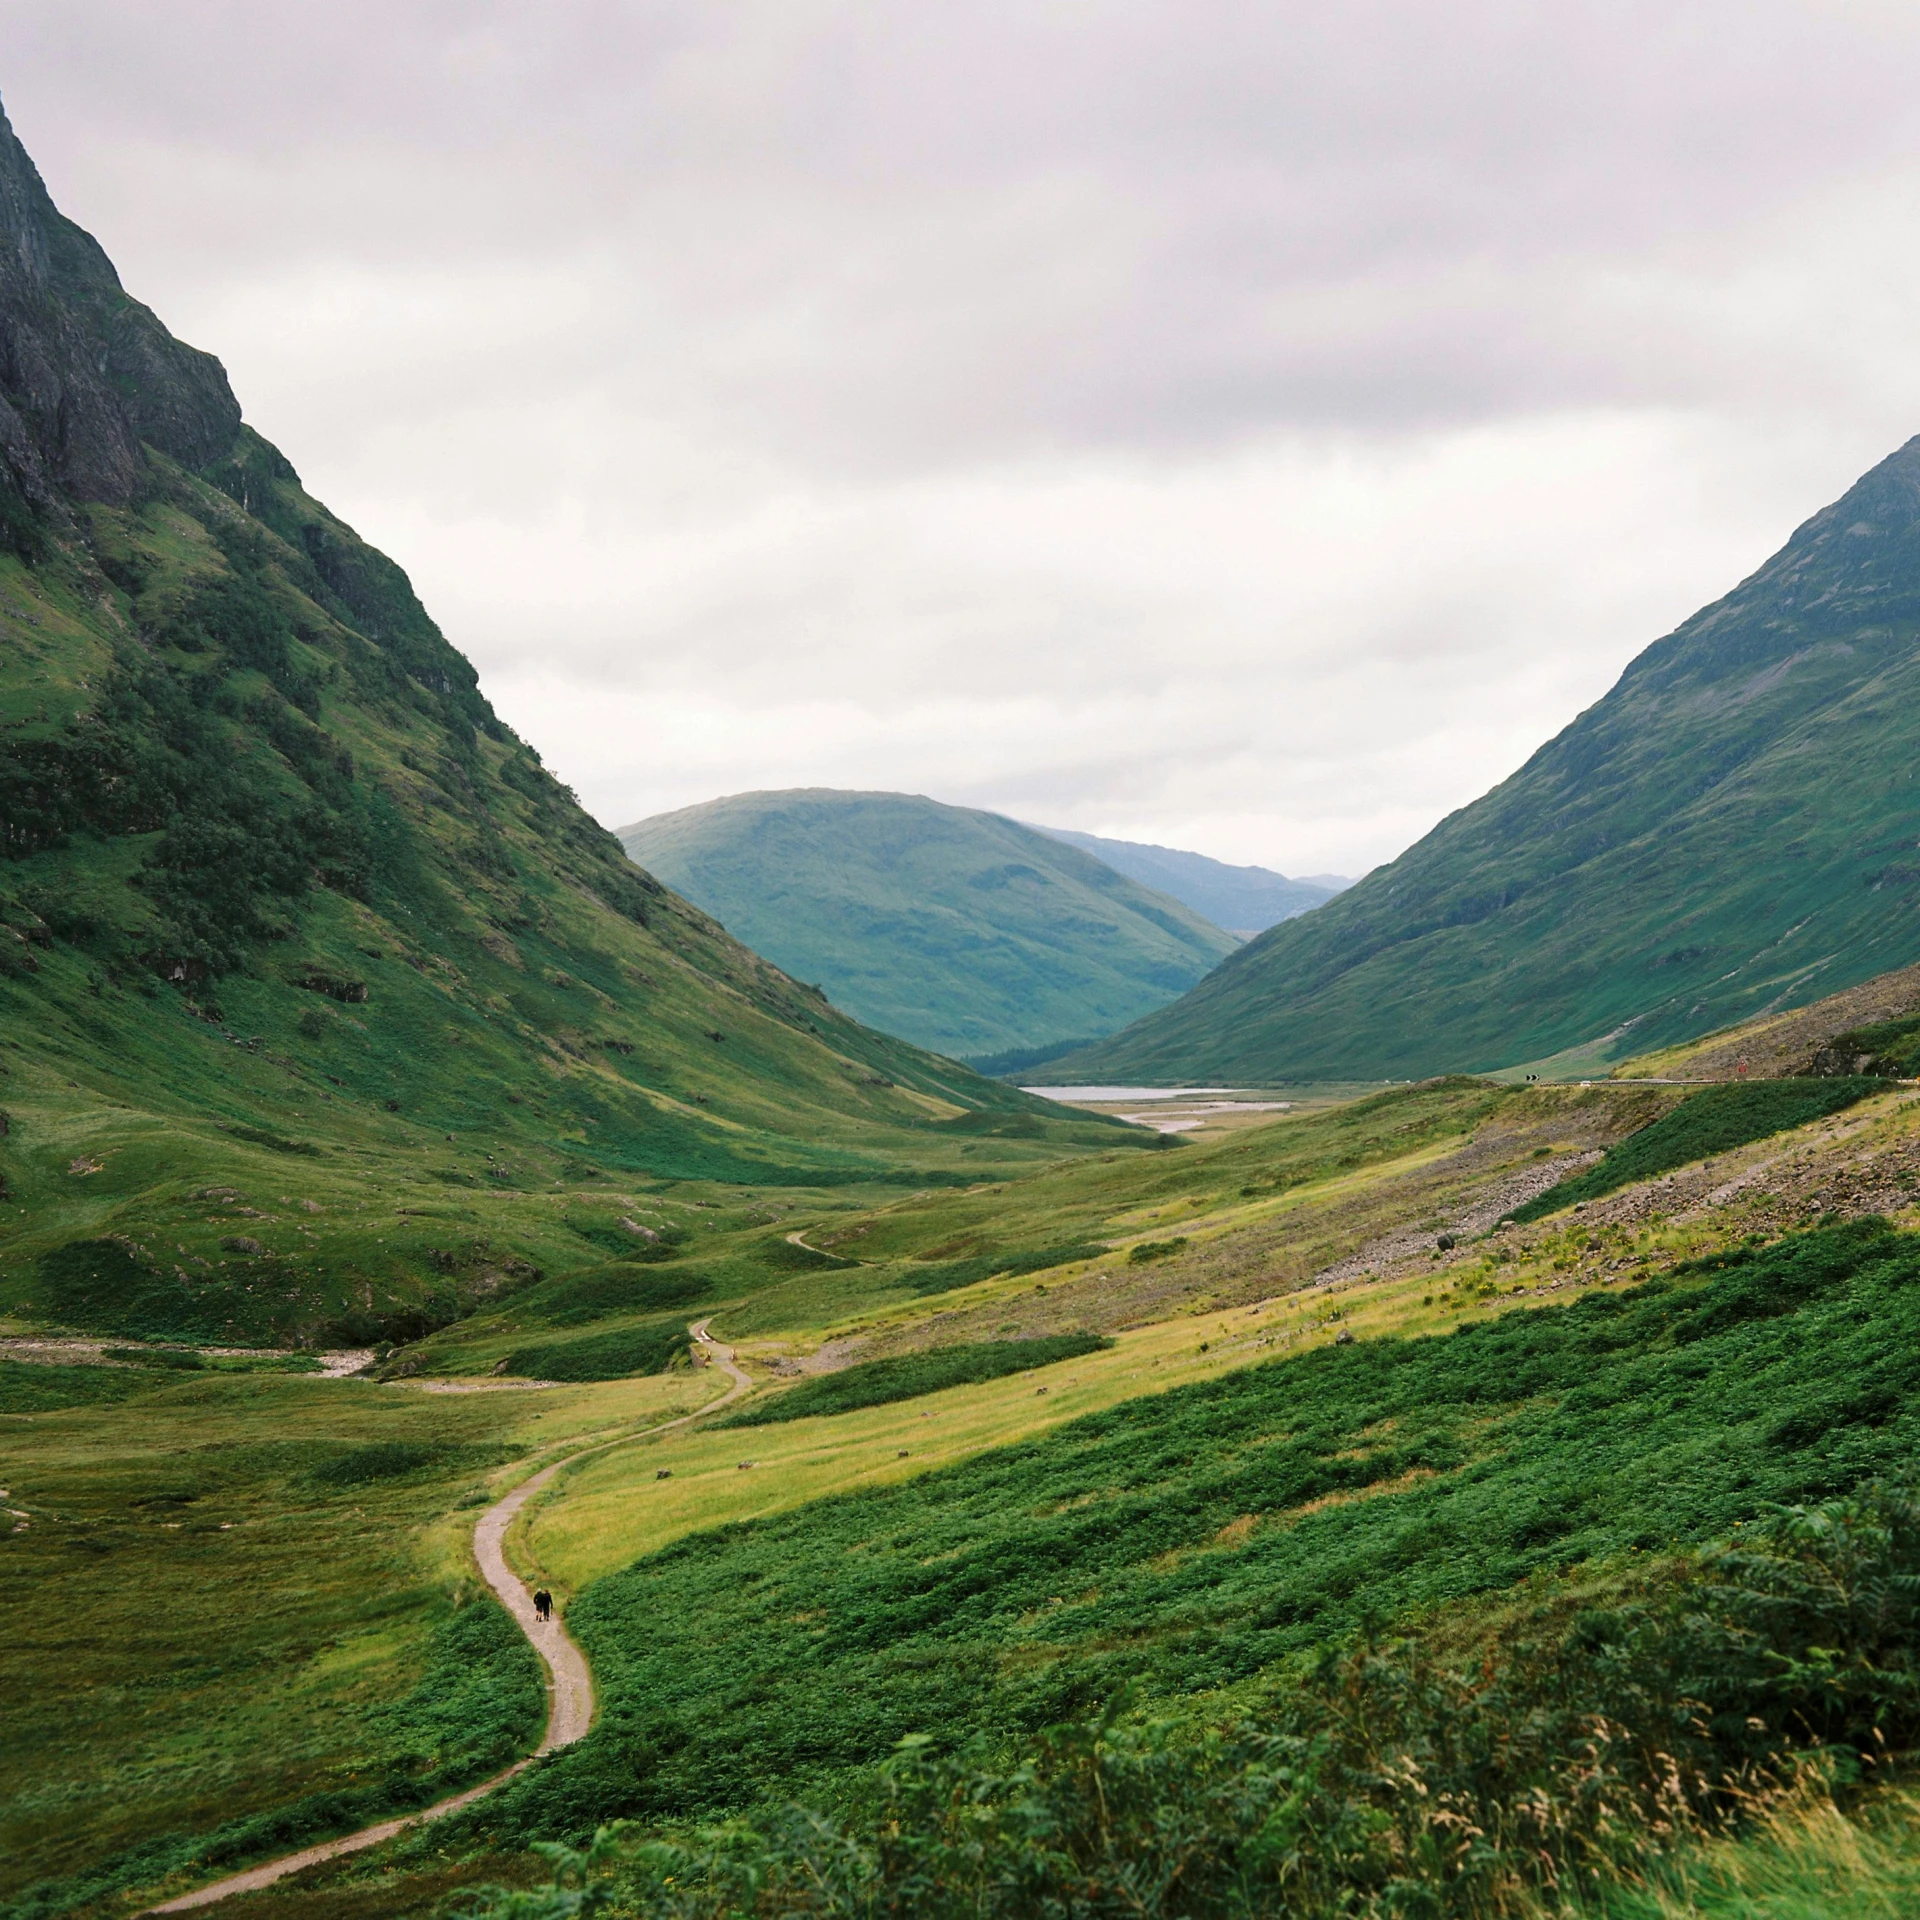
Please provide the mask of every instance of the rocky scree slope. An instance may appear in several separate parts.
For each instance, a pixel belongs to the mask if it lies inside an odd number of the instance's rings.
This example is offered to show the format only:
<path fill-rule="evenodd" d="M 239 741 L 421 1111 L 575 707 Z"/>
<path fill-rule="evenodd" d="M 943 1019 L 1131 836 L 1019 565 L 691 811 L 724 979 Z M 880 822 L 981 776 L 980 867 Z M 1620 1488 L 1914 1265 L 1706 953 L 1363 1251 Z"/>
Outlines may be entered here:
<path fill-rule="evenodd" d="M 1049 1070 L 1061 1076 L 1243 1081 L 1394 1076 L 1500 1068 L 1602 1040 L 1613 1059 L 1680 1042 L 1765 1012 L 1803 1004 L 1920 958 L 1920 438 L 1874 468 L 1745 582 L 1636 658 L 1611 691 L 1495 789 L 1327 905 L 1246 945 L 1181 1001 Z"/>

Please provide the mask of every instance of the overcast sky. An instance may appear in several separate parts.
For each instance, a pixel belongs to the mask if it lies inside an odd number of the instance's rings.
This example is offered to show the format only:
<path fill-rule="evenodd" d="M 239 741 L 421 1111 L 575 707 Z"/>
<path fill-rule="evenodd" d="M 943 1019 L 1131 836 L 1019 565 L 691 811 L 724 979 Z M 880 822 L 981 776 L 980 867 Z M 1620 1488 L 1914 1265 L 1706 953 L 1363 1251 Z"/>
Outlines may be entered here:
<path fill-rule="evenodd" d="M 1608 686 L 1632 654 L 1756 566 L 1801 521 L 1920 424 L 1920 6 L 1840 0 L 1514 0 L 895 0 L 327 0 L 0 0 L 0 97 L 62 207 L 104 242 L 131 290 L 227 365 L 250 421 L 288 453 L 313 491 L 404 565 L 501 710 L 609 826 L 734 790 L 799 785 L 892 788 L 1298 872 L 1364 871 L 1500 778 Z"/>

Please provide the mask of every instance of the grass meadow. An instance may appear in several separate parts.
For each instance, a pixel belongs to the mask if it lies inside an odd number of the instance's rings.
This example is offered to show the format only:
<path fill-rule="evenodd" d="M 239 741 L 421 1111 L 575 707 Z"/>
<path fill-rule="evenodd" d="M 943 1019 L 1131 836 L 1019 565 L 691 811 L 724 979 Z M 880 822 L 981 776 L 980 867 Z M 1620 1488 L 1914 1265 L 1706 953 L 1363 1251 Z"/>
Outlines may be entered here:
<path fill-rule="evenodd" d="M 536 1739 L 546 1709 L 538 1662 L 472 1569 L 468 1539 L 475 1511 L 530 1458 L 565 1437 L 672 1415 L 714 1391 L 686 1375 L 563 1392 L 451 1394 L 277 1375 L 6 1365 L 0 1381 L 0 1481 L 10 1513 L 0 1550 L 11 1605 L 0 1657 L 8 1736 L 0 1746 L 0 1912 L 53 1913 L 118 1884 L 153 1885 L 175 1869 L 272 1852 L 430 1799 L 509 1763 Z"/>
<path fill-rule="evenodd" d="M 1909 1441 L 1904 1239 L 1815 1239 L 1852 1251 L 1787 1312 L 1703 1322 L 1698 1303 L 1751 1287 L 1759 1257 L 1709 1221 L 1594 1233 L 1556 1220 L 1355 1274 L 1332 1290 L 1298 1290 L 1302 1253 L 1428 1222 L 1537 1156 L 1616 1139 L 1673 1104 L 1629 1090 L 1506 1091 L 1459 1084 L 1404 1090 L 1170 1153 L 1093 1156 L 974 1192 L 935 1188 L 858 1209 L 844 1195 L 564 1191 L 541 1197 L 549 1235 L 579 1261 L 394 1354 L 387 1385 L 199 1369 L 0 1367 L 0 1479 L 28 1526 L 0 1542 L 42 1603 L 0 1661 L 28 1739 L 3 1772 L 12 1913 L 128 1910 L 112 1887 L 168 1883 L 411 1803 L 529 1743 L 525 1678 L 469 1568 L 470 1523 L 491 1489 L 568 1443 L 620 1436 L 719 1393 L 717 1377 L 684 1371 L 529 1391 L 431 1392 L 536 1347 L 619 1345 L 709 1313 L 756 1377 L 755 1411 L 790 1400 L 795 1416 L 747 1428 L 691 1427 L 608 1447 L 573 1466 L 516 1524 L 508 1553 L 561 1597 L 592 1657 L 607 1711 L 584 1747 L 544 1764 L 497 1805 L 375 1861 L 340 1864 L 231 1910 L 276 1915 L 423 1912 L 478 1873 L 527 1877 L 524 1841 L 622 1811 L 669 1819 L 791 1791 L 836 1796 L 867 1777 L 899 1732 L 1033 1729 L 1119 1695 L 1181 1716 L 1237 1709 L 1370 1622 L 1497 1604 L 1512 1585 L 1659 1554 L 1766 1502 L 1863 1474 Z M 868 1340 L 926 1388 L 943 1362 L 897 1339 L 1017 1346 L 1106 1301 L 1109 1346 L 882 1404 L 813 1414 L 775 1367 L 824 1338 Z M 988 1279 L 923 1293 L 920 1270 L 994 1264 Z M 1018 1269 L 1048 1248 L 1081 1255 L 1063 1268 Z M 1185 1241 L 1142 1270 L 1129 1246 Z M 1693 1254 L 1708 1264 L 1636 1287 Z"/>

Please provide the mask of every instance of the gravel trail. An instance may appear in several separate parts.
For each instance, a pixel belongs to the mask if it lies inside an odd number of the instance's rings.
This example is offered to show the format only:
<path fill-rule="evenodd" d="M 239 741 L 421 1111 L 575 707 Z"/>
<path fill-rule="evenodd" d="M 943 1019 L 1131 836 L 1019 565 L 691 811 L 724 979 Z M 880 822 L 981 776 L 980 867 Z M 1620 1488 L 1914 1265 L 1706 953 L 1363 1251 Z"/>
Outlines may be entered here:
<path fill-rule="evenodd" d="M 542 1659 L 548 1672 L 549 1714 L 544 1736 L 536 1752 L 495 1776 L 431 1806 L 229 1876 L 145 1910 L 154 1914 L 186 1911 L 265 1886 L 305 1868 L 377 1846 L 411 1826 L 441 1819 L 497 1790 L 540 1757 L 583 1739 L 592 1722 L 594 1701 L 590 1667 L 558 1616 L 542 1623 L 535 1614 L 531 1592 L 506 1563 L 503 1541 L 515 1517 L 566 1466 L 595 1453 L 689 1423 L 733 1402 L 751 1390 L 752 1381 L 736 1363 L 732 1349 L 711 1339 L 707 1319 L 690 1328 L 696 1343 L 732 1381 L 726 1394 L 693 1412 L 648 1429 L 581 1448 L 535 1473 L 482 1514 L 475 1527 L 474 1555 L 481 1572 Z"/>

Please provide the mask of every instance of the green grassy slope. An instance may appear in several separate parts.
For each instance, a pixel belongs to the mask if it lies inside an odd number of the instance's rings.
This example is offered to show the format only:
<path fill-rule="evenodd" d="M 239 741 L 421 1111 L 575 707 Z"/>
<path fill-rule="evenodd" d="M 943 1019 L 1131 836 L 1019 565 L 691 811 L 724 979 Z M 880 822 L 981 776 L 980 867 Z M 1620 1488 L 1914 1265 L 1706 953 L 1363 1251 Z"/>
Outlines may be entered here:
<path fill-rule="evenodd" d="M 1611 692 L 1486 797 L 1446 819 L 1412 849 L 1308 917 L 1273 929 L 1233 955 L 1185 999 L 1050 1071 L 1081 1077 L 1267 1081 L 1490 1069 L 1615 1034 L 1614 1056 L 1680 1041 L 1779 1005 L 1799 1005 L 1920 957 L 1915 715 L 1920 713 L 1920 439 L 1907 444 L 1809 522 L 1756 574 L 1635 659 Z"/>
<path fill-rule="evenodd" d="M 631 856 L 714 914 L 736 935 L 796 977 L 821 984 L 833 1002 L 873 1026 L 966 1058 L 1107 1033 L 1178 996 L 1235 946 L 1233 939 L 1178 900 L 1136 883 L 1079 849 L 995 815 L 905 795 L 808 790 L 739 795 L 657 817 L 620 830 Z"/>
<path fill-rule="evenodd" d="M 1869 1219 L 1725 1256 L 1671 1282 L 1587 1294 L 1569 1309 L 1510 1313 L 1437 1339 L 1362 1339 L 1117 1406 L 1040 1439 L 881 1490 L 682 1540 L 581 1594 L 569 1615 L 604 1685 L 604 1716 L 589 1739 L 480 1816 L 493 1831 L 585 1831 L 616 1812 L 671 1818 L 812 1790 L 880 1760 L 907 1733 L 1027 1732 L 1096 1712 L 1123 1688 L 1137 1704 L 1214 1716 L 1359 1627 L 1510 1590 L 1533 1577 L 1708 1539 L 1782 1501 L 1824 1497 L 1907 1461 L 1920 1426 L 1920 1244 Z"/>
<path fill-rule="evenodd" d="M 0 1904 L 35 1882 L 78 1875 L 150 1886 L 175 1864 L 251 1854 L 416 1806 L 511 1762 L 537 1735 L 544 1709 L 539 1668 L 528 1646 L 461 1563 L 458 1539 L 436 1552 L 422 1539 L 429 1518 L 452 1507 L 521 1449 L 502 1444 L 498 1410 L 464 1399 L 395 1394 L 270 1374 L 0 1364 L 0 1480 L 12 1510 L 4 1546 L 7 1588 L 20 1597 L 0 1650 L 9 1735 L 0 1745 Z"/>
<path fill-rule="evenodd" d="M 176 1775 L 121 1764 L 149 1736 L 203 1755 L 212 1781 L 257 1723 L 230 1709 L 228 1664 L 175 1665 L 196 1628 L 199 1587 L 241 1568 L 260 1631 L 301 1630 L 276 1673 L 317 1714 L 288 1717 L 271 1751 L 279 1786 L 312 1834 L 341 1753 L 368 1753 L 377 1790 L 401 1725 L 388 1711 L 431 1666 L 437 1613 L 386 1604 L 465 1565 L 468 1531 L 488 1465 L 666 1419 L 724 1384 L 708 1371 L 526 1392 L 424 1396 L 414 1375 L 484 1372 L 542 1346 L 591 1362 L 602 1343 L 650 1340 L 708 1313 L 763 1386 L 744 1406 L 777 1414 L 750 1432 L 688 1428 L 594 1456 L 552 1490 L 510 1547 L 519 1569 L 572 1601 L 645 1554 L 734 1521 L 773 1522 L 805 1501 L 999 1458 L 1132 1398 L 1230 1372 L 1277 1352 L 1354 1353 L 1333 1340 L 1439 1332 L 1521 1297 L 1538 1309 L 1742 1240 L 1741 1214 L 1681 1227 L 1569 1225 L 1438 1251 L 1433 1234 L 1458 1218 L 1465 1183 L 1489 1217 L 1513 1172 L 1617 1137 L 1681 1091 L 1449 1085 L 1402 1089 L 1181 1149 L 1063 1158 L 1048 1140 L 1010 1141 L 1035 1153 L 1027 1175 L 916 1195 L 643 1185 L 525 1193 L 446 1188 L 432 1213 L 360 1200 L 354 1167 L 259 1152 L 287 1180 L 252 1193 L 262 1220 L 213 1195 L 187 1209 L 228 1218 L 184 1233 L 245 1232 L 296 1264 L 305 1213 L 276 1195 L 319 1191 L 329 1211 L 353 1209 L 364 1244 L 430 1262 L 503 1214 L 538 1213 L 547 1281 L 496 1272 L 476 1314 L 393 1357 L 389 1385 L 284 1378 L 304 1357 L 118 1370 L 0 1364 L 0 1480 L 31 1524 L 3 1541 L 36 1596 L 16 1662 L 74 1657 L 75 1711 L 34 1713 L 34 1751 L 54 1751 L 73 1820 L 6 1883 L 52 1874 L 66 1884 L 31 1912 L 64 1911 L 99 1866 L 154 1884 L 123 1849 L 153 1841 L 184 1862 L 229 1818 L 237 1866 L 261 1839 L 264 1790 L 205 1815 L 178 1797 Z M 1801 1150 L 1837 1157 L 1821 1191 L 1863 1197 L 1837 1160 L 1920 1174 L 1901 1093 L 1848 1145 L 1824 1129 Z M 425 1879 L 400 1898 L 371 1884 L 338 1908 L 299 1888 L 260 1898 L 263 1910 L 344 1916 L 433 1910 Z M 314 1576 L 295 1546 L 336 1521 L 371 1531 L 340 1563 L 366 1594 Z M 860 1364 L 785 1386 L 787 1355 L 854 1335 Z M 34 1773 L 26 1764 L 0 1785 L 0 1821 L 39 1818 Z M 1319 1267 L 1373 1244 L 1336 1293 L 1294 1291 Z M 1187 1243 L 1170 1258 L 1136 1267 L 1124 1256 L 1142 1236 Z M 138 1682 L 134 1715 L 98 1665 L 111 1655 Z M 1889 1413 L 1868 1366 L 1856 1426 Z M 422 1842 L 442 1866 L 465 1852 L 472 1835 Z M 1355 1484 L 1388 1511 L 1412 1484 Z M 1263 1543 L 1230 1514 L 1221 1552 Z M 1112 1346 L 1054 1337 L 1086 1324 L 1116 1333 Z M 489 1283 L 484 1264 L 440 1277 L 475 1292 Z M 356 1478 L 369 1454 L 406 1470 L 390 1479 Z M 1048 1249 L 1079 1255 L 1066 1266 L 1016 1271 Z M 378 1663 L 362 1663 L 356 1621 L 381 1638 Z M 985 1377 L 1071 1351 L 1035 1376 Z M 1333 1445 L 1330 1471 L 1347 1474 L 1352 1447 Z M 1279 1436 L 1285 1399 L 1256 1417 Z M 234 1659 L 252 1658 L 253 1638 L 233 1634 Z M 1406 1226 L 1398 1252 L 1378 1236 Z M 651 1764 L 629 1743 L 622 1764 Z"/>
<path fill-rule="evenodd" d="M 1511 1175 L 1544 1139 L 1609 1140 L 1658 1109 L 1640 1091 L 1505 1089 L 1469 1082 L 1402 1090 L 1197 1149 L 1093 1127 L 1080 1139 L 1051 1124 L 1040 1139 L 967 1139 L 960 1163 L 991 1178 L 896 1195 L 863 1184 L 835 1190 L 565 1189 L 535 1196 L 461 1194 L 401 1209 L 337 1198 L 369 1256 L 440 1269 L 431 1323 L 387 1364 L 391 1372 L 578 1380 L 621 1376 L 661 1365 L 694 1316 L 713 1315 L 722 1339 L 801 1345 L 860 1329 L 861 1358 L 936 1341 L 947 1350 L 1020 1332 L 1042 1339 L 1157 1320 L 1216 1294 L 1247 1299 L 1289 1286 L 1362 1238 L 1448 1203 L 1416 1175 L 1414 1192 L 1398 1193 L 1394 1176 L 1475 1146 L 1469 1182 Z M 166 1230 L 219 1257 L 220 1236 L 245 1221 L 229 1201 L 186 1204 Z M 501 1216 L 518 1216 L 545 1277 L 502 1271 L 496 1257 L 472 1250 Z M 301 1269 L 300 1217 L 291 1210 L 249 1225 L 288 1268 Z M 1135 1261 L 1130 1247 L 1143 1241 L 1166 1254 Z M 1324 1196 L 1338 1219 L 1310 1218 Z"/>
<path fill-rule="evenodd" d="M 526 1196 L 607 1176 L 780 1184 L 921 1179 L 960 1153 L 947 1123 L 985 1112 L 1047 1132 L 1037 1102 L 849 1021 L 641 871 L 498 719 L 397 568 L 307 495 L 288 462 L 241 422 L 218 363 L 181 345 L 124 293 L 98 246 L 59 215 L 10 130 L 0 128 L 0 473 L 0 1309 L 94 1330 L 276 1339 L 359 1316 L 369 1335 L 545 1264 L 546 1212 Z"/>

